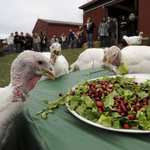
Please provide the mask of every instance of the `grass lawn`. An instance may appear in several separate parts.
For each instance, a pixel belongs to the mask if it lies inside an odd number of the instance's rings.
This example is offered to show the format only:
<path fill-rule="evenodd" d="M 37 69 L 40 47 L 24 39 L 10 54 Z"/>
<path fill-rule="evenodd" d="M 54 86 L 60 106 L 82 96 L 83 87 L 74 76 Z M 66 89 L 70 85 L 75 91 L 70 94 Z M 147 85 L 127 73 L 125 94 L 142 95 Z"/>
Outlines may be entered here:
<path fill-rule="evenodd" d="M 4 87 L 8 85 L 10 82 L 10 71 L 11 65 L 13 61 L 18 55 L 19 54 L 7 54 L 3 57 L 0 57 L 0 87 Z M 85 49 L 86 48 L 82 48 L 78 49 L 70 49 L 62 50 L 62 53 L 67 60 L 69 64 L 69 65 L 76 61 L 80 53 L 82 53 Z"/>

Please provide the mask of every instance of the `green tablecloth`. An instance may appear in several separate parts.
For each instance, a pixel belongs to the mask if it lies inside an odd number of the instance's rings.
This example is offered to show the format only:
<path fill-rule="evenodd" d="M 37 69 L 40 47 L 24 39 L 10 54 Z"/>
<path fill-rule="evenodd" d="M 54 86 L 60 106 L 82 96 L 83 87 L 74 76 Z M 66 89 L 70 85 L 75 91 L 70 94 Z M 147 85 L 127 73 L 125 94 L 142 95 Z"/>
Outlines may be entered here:
<path fill-rule="evenodd" d="M 41 100 L 47 99 L 52 102 L 60 98 L 59 93 L 66 94 L 67 90 L 83 80 L 88 80 L 92 78 L 100 77 L 105 74 L 108 75 L 113 75 L 114 73 L 107 70 L 100 69 L 96 69 L 92 68 L 92 69 L 85 70 L 72 73 L 62 76 L 54 81 L 52 80 L 40 81 L 30 93 L 30 97 L 27 104 L 23 110 L 17 117 L 14 122 L 13 131 L 11 136 L 4 150 L 150 150 L 150 134 L 144 134 L 122 133 L 105 130 L 88 124 L 80 120 L 71 114 L 68 110 L 65 105 L 61 106 L 57 109 L 56 109 L 54 114 L 49 114 L 47 120 L 43 120 L 40 115 L 35 115 L 36 111 L 37 112 L 47 105 L 41 102 Z M 89 76 L 85 76 L 86 72 L 90 70 L 93 73 Z"/>

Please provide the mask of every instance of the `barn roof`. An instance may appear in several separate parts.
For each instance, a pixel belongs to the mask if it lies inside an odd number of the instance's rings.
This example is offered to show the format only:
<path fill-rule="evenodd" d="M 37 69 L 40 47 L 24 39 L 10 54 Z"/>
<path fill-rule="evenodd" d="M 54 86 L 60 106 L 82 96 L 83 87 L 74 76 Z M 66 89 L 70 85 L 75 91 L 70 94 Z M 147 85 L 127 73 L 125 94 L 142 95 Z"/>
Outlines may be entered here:
<path fill-rule="evenodd" d="M 115 2 L 123 1 L 125 0 L 95 0 L 91 1 L 79 7 L 79 9 L 84 9 L 92 5 L 100 4 L 101 2 L 101 5 L 104 5 L 102 6 L 107 5 L 108 5 Z"/>
<path fill-rule="evenodd" d="M 54 20 L 42 19 L 38 19 L 44 21 L 48 23 L 58 24 L 62 24 L 75 25 L 79 25 L 77 26 L 84 24 L 82 23 L 73 22 L 61 21 Z"/>
<path fill-rule="evenodd" d="M 103 1 L 101 0 L 94 0 L 92 1 L 91 1 L 79 7 L 81 9 L 83 9 L 88 6 L 98 1 Z"/>

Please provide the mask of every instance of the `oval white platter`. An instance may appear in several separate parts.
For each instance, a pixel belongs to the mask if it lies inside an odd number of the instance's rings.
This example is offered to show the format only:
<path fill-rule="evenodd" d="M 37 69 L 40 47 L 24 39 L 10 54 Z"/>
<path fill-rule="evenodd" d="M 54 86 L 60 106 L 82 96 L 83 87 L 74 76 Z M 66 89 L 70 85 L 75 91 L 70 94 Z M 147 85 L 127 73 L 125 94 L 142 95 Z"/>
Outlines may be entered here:
<path fill-rule="evenodd" d="M 82 121 L 83 121 L 91 125 L 104 129 L 112 131 L 120 132 L 129 133 L 150 133 L 150 131 L 146 130 L 141 130 L 125 129 L 118 129 L 105 127 L 101 125 L 86 119 L 81 116 L 74 111 L 71 110 L 67 107 L 69 106 L 68 103 L 65 103 L 65 104 L 70 112 L 76 117 Z M 150 74 L 128 74 L 123 76 L 131 78 L 134 77 L 136 78 L 136 82 L 139 82 L 140 83 L 148 79 L 150 79 Z M 98 79 L 103 77 L 99 77 L 97 78 L 96 78 L 88 80 L 88 81 Z M 77 85 L 76 84 L 73 88 L 72 86 L 72 89 L 75 89 Z M 115 76 L 108 76 L 111 77 L 117 77 Z"/>

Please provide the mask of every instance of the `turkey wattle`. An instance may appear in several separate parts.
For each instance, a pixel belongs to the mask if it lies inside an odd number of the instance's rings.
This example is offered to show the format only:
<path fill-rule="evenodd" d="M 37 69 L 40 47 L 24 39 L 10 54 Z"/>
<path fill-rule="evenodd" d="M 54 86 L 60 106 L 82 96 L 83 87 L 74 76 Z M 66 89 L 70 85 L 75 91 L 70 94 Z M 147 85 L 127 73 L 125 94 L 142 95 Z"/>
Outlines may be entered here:
<path fill-rule="evenodd" d="M 105 54 L 104 59 L 105 57 L 105 62 L 109 63 L 107 64 L 111 64 L 117 67 L 115 69 L 114 71 L 117 72 L 118 67 L 120 64 L 122 62 L 126 64 L 128 68 L 128 73 L 150 73 L 150 47 L 148 46 L 128 46 L 124 48 L 121 50 L 117 47 L 115 46 L 113 46 L 109 48 Z M 119 72 L 118 74 L 120 74 Z"/>
<path fill-rule="evenodd" d="M 1 150 L 7 141 L 11 131 L 12 125 L 14 119 L 21 111 L 26 104 L 27 102 L 27 98 L 29 97 L 28 93 L 33 89 L 35 85 L 41 77 L 41 76 L 45 74 L 54 79 L 56 75 L 51 66 L 52 66 L 49 62 L 46 57 L 41 54 L 37 52 L 30 51 L 26 51 L 24 52 L 23 52 L 16 58 L 12 64 L 11 69 L 11 81 L 9 85 L 4 88 L 0 88 L 0 150 Z"/>
<path fill-rule="evenodd" d="M 106 64 L 108 63 L 102 62 L 104 57 L 105 50 L 103 49 L 97 48 L 93 48 L 91 49 L 87 49 L 79 55 L 78 59 L 70 66 L 71 68 L 70 72 L 73 72 L 77 70 L 82 70 L 92 68 L 106 68 L 110 70 L 113 70 L 113 66 L 109 65 Z"/>
<path fill-rule="evenodd" d="M 142 38 L 143 32 L 141 32 L 140 31 L 139 36 L 131 36 L 129 37 L 125 35 L 124 37 L 123 35 L 123 38 L 127 43 L 129 46 L 134 45 L 140 45 L 142 42 Z"/>

